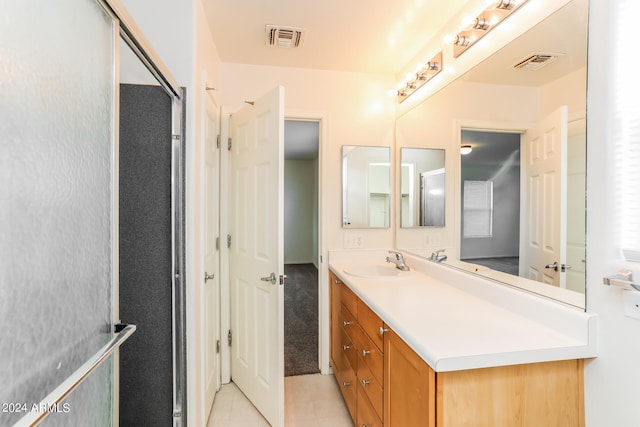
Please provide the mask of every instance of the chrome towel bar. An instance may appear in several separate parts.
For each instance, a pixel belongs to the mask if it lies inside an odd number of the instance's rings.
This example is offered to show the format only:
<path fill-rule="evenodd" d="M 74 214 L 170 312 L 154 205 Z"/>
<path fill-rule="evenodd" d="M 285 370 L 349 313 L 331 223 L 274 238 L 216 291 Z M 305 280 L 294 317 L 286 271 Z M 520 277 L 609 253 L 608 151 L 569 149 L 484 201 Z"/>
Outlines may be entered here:
<path fill-rule="evenodd" d="M 116 333 L 113 338 L 57 387 L 38 404 L 36 408 L 48 408 L 57 406 L 59 404 L 99 366 L 133 334 L 136 329 L 135 325 L 119 325 L 116 325 Z M 20 427 L 35 426 L 40 422 L 49 414 L 48 410 L 30 412 L 17 422 L 13 427 Z"/>

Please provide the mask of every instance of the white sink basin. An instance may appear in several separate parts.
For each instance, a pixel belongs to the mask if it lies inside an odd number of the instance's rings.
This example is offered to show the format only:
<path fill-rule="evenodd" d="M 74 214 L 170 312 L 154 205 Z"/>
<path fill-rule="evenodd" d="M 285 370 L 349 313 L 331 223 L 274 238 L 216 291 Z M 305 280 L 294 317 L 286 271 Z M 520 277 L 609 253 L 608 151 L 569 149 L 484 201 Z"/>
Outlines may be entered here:
<path fill-rule="evenodd" d="M 349 275 L 362 278 L 384 280 L 402 279 L 412 275 L 412 271 L 401 271 L 391 264 L 387 265 L 381 264 L 356 264 L 344 268 L 344 272 Z"/>

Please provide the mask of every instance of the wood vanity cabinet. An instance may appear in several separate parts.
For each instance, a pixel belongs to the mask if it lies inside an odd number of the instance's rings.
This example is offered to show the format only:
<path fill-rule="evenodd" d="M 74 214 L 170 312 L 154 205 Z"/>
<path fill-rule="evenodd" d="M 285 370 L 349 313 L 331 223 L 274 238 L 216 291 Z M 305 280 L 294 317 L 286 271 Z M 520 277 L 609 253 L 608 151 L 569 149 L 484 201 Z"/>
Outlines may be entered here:
<path fill-rule="evenodd" d="M 330 271 L 331 291 L 331 346 L 330 353 L 332 368 L 355 426 L 381 427 L 383 414 L 383 339 L 381 333 L 383 325 L 382 320 Z"/>
<path fill-rule="evenodd" d="M 331 290 L 331 363 L 342 393 L 354 423 L 358 427 L 499 427 L 584 427 L 583 359 L 506 366 L 437 373 L 391 329 L 330 270 Z"/>

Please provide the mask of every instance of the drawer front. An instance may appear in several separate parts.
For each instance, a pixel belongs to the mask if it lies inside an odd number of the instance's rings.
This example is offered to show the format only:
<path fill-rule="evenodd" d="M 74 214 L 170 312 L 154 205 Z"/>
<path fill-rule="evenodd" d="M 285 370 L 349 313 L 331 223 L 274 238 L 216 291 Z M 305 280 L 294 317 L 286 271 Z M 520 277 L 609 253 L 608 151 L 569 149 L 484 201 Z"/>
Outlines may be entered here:
<path fill-rule="evenodd" d="M 357 309 L 358 311 L 356 316 L 359 323 L 362 328 L 379 350 L 382 351 L 383 347 L 383 337 L 380 331 L 383 326 L 383 322 L 365 303 L 358 299 L 357 301 L 358 305 Z"/>
<path fill-rule="evenodd" d="M 378 349 L 362 328 L 357 328 L 358 332 L 353 339 L 353 341 L 357 350 L 358 360 L 358 367 L 361 364 L 366 365 L 375 379 L 381 384 L 383 384 L 383 355 L 382 350 Z"/>
<path fill-rule="evenodd" d="M 355 340 L 356 332 L 358 328 L 357 321 L 355 317 L 346 307 L 347 306 L 342 305 L 340 315 L 340 324 L 342 328 L 352 340 Z"/>
<path fill-rule="evenodd" d="M 366 426 L 367 427 L 382 427 L 382 421 L 377 415 L 365 393 L 359 392 L 357 398 L 357 422 L 355 426 L 360 427 Z"/>
<path fill-rule="evenodd" d="M 368 368 L 366 364 L 359 362 L 357 371 L 358 385 L 358 393 L 360 394 L 365 393 L 378 417 L 381 419 L 383 418 L 383 390 L 380 382 L 378 382 Z"/>
<path fill-rule="evenodd" d="M 349 363 L 345 353 L 343 354 L 341 363 L 344 368 L 341 372 L 340 378 L 338 378 L 338 384 L 352 419 L 355 424 L 357 415 L 356 411 L 357 407 L 357 389 L 358 389 L 356 373 Z"/>
<path fill-rule="evenodd" d="M 341 299 L 342 303 L 351 313 L 356 319 L 358 315 L 357 309 L 358 311 L 358 298 L 349 287 L 343 284 L 341 288 Z"/>
<path fill-rule="evenodd" d="M 343 328 L 341 331 L 340 349 L 339 349 L 349 362 L 354 371 L 357 366 L 357 358 L 358 360 L 357 352 L 357 348 L 353 341 Z"/>

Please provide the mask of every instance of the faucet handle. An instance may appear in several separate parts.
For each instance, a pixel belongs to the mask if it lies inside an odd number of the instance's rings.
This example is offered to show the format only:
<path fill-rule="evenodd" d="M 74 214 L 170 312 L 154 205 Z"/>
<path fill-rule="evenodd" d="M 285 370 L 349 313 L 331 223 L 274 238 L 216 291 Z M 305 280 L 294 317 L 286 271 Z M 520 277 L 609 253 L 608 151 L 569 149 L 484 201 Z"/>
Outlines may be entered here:
<path fill-rule="evenodd" d="M 389 250 L 388 253 L 394 255 L 397 260 L 399 260 L 403 259 L 403 254 L 397 251 Z"/>

